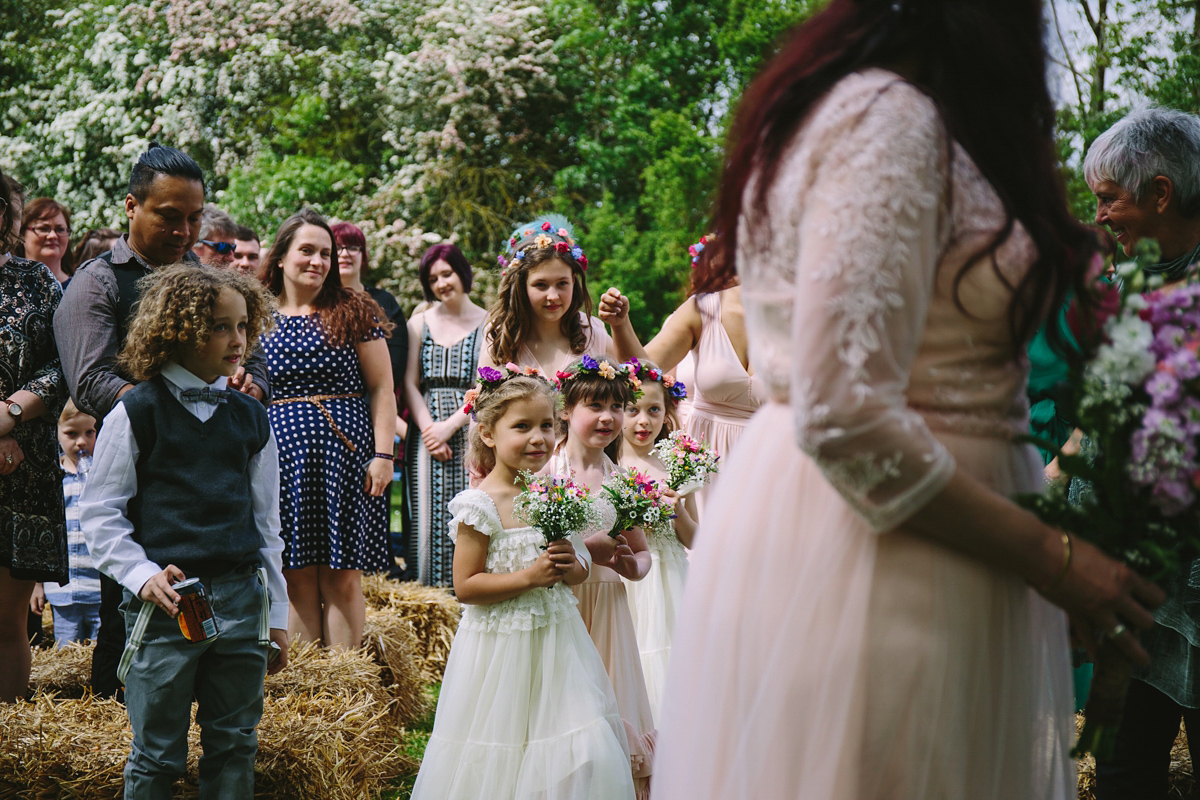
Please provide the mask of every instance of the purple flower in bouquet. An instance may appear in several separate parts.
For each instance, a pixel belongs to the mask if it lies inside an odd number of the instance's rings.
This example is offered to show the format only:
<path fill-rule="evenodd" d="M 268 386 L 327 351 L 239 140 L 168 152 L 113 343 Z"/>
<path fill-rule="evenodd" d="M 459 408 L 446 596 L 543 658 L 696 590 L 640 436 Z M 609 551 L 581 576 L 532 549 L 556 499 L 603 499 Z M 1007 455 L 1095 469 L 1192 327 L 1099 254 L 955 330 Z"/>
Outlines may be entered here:
<path fill-rule="evenodd" d="M 1157 371 L 1146 381 L 1145 388 L 1150 396 L 1155 408 L 1162 408 L 1175 403 L 1180 399 L 1182 387 L 1179 379 L 1167 371 Z"/>
<path fill-rule="evenodd" d="M 599 366 L 598 362 L 592 357 L 590 355 L 584 354 L 581 359 L 582 366 L 588 370 L 597 370 Z"/>

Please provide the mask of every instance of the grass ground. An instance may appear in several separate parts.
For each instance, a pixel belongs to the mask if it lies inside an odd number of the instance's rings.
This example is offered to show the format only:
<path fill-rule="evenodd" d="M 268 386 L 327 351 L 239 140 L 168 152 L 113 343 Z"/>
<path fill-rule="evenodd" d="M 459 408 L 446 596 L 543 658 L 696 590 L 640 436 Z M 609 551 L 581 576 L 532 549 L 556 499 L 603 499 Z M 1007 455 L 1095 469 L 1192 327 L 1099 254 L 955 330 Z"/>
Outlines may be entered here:
<path fill-rule="evenodd" d="M 433 726 L 434 714 L 441 684 L 436 684 L 426 689 L 431 698 L 430 711 L 425 717 L 409 726 L 401 738 L 401 747 L 404 753 L 417 763 L 421 761 Z M 382 794 L 380 800 L 409 800 L 416 777 L 416 772 L 402 776 L 395 788 Z"/>

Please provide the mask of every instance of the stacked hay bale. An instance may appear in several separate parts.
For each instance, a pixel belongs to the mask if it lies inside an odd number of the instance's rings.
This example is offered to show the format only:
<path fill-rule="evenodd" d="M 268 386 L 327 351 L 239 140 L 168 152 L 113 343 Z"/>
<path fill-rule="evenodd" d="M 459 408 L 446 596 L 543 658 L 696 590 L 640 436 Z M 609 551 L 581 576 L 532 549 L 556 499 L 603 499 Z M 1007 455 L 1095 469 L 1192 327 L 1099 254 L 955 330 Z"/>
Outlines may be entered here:
<path fill-rule="evenodd" d="M 408 624 L 415 635 L 419 655 L 423 661 L 424 680 L 428 683 L 441 682 L 447 658 L 462 611 L 462 606 L 448 590 L 426 587 L 416 583 L 390 581 L 380 575 L 369 575 L 363 577 L 363 588 L 367 609 L 366 629 L 368 636 L 376 633 L 385 634 Z"/>
<path fill-rule="evenodd" d="M 1169 798 L 1183 800 L 1192 796 L 1192 791 L 1195 784 L 1192 764 L 1185 731 L 1182 727 L 1171 750 L 1169 774 Z M 1078 761 L 1078 800 L 1095 800 L 1096 783 L 1095 776 L 1095 758 L 1089 755 Z M 1076 716 L 1076 737 L 1083 727 L 1083 714 L 1079 712 Z"/>
<path fill-rule="evenodd" d="M 415 772 L 417 766 L 401 749 L 404 726 L 429 713 L 428 683 L 439 680 L 459 616 L 459 605 L 447 592 L 370 577 L 365 582 L 370 586 L 368 620 L 361 651 L 327 650 L 312 644 L 292 644 L 287 669 L 266 679 L 264 713 L 259 728 L 256 798 L 320 797 L 335 800 L 371 797 L 392 786 L 398 777 Z M 72 645 L 65 648 L 35 651 L 31 674 L 32 702 L 0 705 L 0 800 L 14 797 L 118 798 L 121 793 L 123 767 L 132 737 L 123 705 L 89 695 L 92 645 Z M 175 796 L 195 798 L 200 731 L 194 724 L 189 733 L 188 773 Z"/>

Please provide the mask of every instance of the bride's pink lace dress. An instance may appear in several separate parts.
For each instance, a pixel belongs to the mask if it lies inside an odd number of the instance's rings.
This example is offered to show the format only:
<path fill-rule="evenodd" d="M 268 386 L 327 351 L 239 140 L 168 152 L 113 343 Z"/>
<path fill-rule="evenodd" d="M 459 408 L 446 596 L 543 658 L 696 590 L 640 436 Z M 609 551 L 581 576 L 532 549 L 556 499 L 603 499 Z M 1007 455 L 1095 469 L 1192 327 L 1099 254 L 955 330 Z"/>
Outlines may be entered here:
<path fill-rule="evenodd" d="M 770 234 L 742 235 L 738 258 L 753 362 L 773 400 L 756 413 L 710 498 L 700 530 L 672 653 L 655 772 L 655 800 L 1049 800 L 1074 796 L 1074 764 L 1068 757 L 1073 719 L 1065 616 L 1015 577 L 896 529 L 944 487 L 957 465 L 1004 494 L 1037 488 L 1043 479 L 1037 453 L 1010 438 L 1025 429 L 1024 366 L 1013 362 L 1006 310 L 1011 294 L 989 264 L 975 266 L 960 285 L 961 310 L 953 297 L 953 277 L 1004 218 L 998 198 L 959 146 L 948 160 L 944 129 L 931 100 L 890 72 L 872 70 L 846 78 L 815 108 L 790 149 L 770 196 Z M 1032 243 L 1019 224 L 997 253 L 999 267 L 1013 282 L 1033 260 Z"/>

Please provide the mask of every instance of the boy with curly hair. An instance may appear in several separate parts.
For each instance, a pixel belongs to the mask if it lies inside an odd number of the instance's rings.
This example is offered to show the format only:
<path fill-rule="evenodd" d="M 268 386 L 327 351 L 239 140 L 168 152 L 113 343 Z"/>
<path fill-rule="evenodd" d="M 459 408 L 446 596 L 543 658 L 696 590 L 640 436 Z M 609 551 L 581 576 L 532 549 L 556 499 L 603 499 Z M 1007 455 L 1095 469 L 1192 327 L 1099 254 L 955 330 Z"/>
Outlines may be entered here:
<path fill-rule="evenodd" d="M 96 446 L 94 476 L 81 497 L 81 525 L 98 568 L 124 586 L 123 612 L 128 638 L 120 669 L 134 739 L 124 773 L 126 798 L 169 798 L 174 781 L 185 773 L 191 702 L 195 697 L 204 753 L 198 763 L 201 798 L 252 798 L 258 723 L 262 714 L 264 672 L 278 672 L 286 663 L 288 605 L 281 561 L 277 448 L 262 404 L 226 385 L 269 322 L 272 298 L 256 281 L 236 273 L 180 263 L 149 275 L 121 357 L 121 366 L 141 382 L 124 395 L 106 418 Z M 181 596 L 175 585 L 197 577 L 216 623 L 199 631 L 179 622 Z"/>

